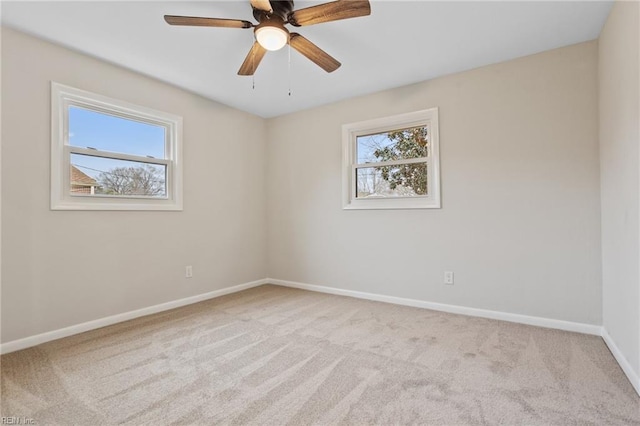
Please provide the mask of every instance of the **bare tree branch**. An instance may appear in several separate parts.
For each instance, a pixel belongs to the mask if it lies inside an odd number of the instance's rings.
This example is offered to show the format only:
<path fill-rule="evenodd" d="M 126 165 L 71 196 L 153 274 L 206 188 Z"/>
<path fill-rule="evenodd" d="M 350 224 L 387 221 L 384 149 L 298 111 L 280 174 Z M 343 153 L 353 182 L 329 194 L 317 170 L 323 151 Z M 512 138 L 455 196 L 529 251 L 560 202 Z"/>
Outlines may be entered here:
<path fill-rule="evenodd" d="M 103 172 L 98 175 L 97 180 L 100 186 L 100 192 L 104 194 L 115 195 L 130 195 L 161 196 L 166 194 L 164 171 L 158 167 L 147 164 L 142 166 L 132 167 L 119 167 L 112 169 L 107 172 Z"/>

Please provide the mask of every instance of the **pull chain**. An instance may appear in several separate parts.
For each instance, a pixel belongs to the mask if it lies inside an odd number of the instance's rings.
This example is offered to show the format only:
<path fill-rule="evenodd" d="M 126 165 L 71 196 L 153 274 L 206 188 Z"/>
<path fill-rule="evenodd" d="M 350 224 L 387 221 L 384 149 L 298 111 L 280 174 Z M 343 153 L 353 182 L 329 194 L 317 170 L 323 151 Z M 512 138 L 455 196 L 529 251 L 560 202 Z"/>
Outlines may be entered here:
<path fill-rule="evenodd" d="M 252 67 L 254 71 L 252 74 L 252 90 L 255 90 L 255 55 L 252 55 Z"/>
<path fill-rule="evenodd" d="M 288 46 L 288 96 L 291 96 L 291 46 L 289 41 Z"/>

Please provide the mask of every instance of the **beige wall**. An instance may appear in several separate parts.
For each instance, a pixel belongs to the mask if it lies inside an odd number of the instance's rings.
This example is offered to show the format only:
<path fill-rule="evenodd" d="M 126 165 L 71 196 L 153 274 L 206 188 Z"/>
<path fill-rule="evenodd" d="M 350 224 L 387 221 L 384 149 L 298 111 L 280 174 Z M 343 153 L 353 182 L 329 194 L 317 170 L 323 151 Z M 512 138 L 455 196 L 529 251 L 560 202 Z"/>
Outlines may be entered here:
<path fill-rule="evenodd" d="M 601 175 L 602 213 L 603 299 L 603 325 L 637 375 L 640 376 L 640 251 L 639 207 L 640 187 L 639 162 L 640 130 L 639 41 L 640 35 L 638 2 L 616 2 L 604 27 L 599 42 L 600 155 Z M 640 380 L 636 385 L 640 392 Z"/>
<path fill-rule="evenodd" d="M 263 278 L 266 274 L 265 252 L 264 139 L 264 120 L 210 101 L 154 80 L 8 29 L 2 29 L 2 341 L 6 342 L 67 326 Z M 82 212 L 49 210 L 50 80 L 179 115 L 184 117 L 184 212 Z M 184 279 L 184 265 L 194 265 L 194 279 Z"/>
<path fill-rule="evenodd" d="M 269 277 L 359 291 L 592 324 L 601 324 L 601 277 L 597 83 L 597 42 L 589 42 L 268 120 L 268 234 Z M 341 207 L 341 124 L 438 106 L 439 110 L 443 208 L 438 210 L 344 211 Z M 443 271 L 455 271 L 455 286 L 443 286 Z"/>

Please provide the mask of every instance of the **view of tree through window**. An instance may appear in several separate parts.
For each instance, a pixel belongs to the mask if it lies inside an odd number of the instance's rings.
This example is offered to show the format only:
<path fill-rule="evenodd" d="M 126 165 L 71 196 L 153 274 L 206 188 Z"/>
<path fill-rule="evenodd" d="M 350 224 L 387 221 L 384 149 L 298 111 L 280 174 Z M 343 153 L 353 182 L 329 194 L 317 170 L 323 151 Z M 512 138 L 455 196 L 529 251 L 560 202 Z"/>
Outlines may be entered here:
<path fill-rule="evenodd" d="M 135 195 L 158 196 L 165 196 L 165 184 L 164 171 L 157 166 L 146 164 L 134 167 L 120 167 L 112 169 L 110 172 L 103 172 L 98 177 L 98 182 L 103 193 L 109 195 Z"/>
<path fill-rule="evenodd" d="M 356 198 L 381 197 L 407 197 L 428 195 L 427 170 L 427 160 L 429 147 L 428 140 L 428 130 L 426 126 L 412 128 L 361 136 L 357 136 L 357 162 L 359 166 L 356 173 L 357 193 Z"/>
<path fill-rule="evenodd" d="M 98 157 L 71 153 L 71 192 L 76 194 L 109 195 L 121 195 L 162 197 L 166 196 L 166 166 L 115 159 Z M 93 190 L 86 188 L 93 186 Z"/>

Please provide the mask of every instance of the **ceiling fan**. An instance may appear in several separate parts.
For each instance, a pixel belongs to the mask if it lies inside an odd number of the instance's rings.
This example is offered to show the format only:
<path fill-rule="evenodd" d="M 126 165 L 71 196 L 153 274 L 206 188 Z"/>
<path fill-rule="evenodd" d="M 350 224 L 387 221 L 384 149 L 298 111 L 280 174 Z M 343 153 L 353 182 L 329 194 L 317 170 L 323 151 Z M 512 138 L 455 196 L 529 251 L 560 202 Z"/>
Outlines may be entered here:
<path fill-rule="evenodd" d="M 254 18 L 258 21 L 257 25 L 245 20 L 196 17 L 168 15 L 164 16 L 165 21 L 171 25 L 218 27 L 247 29 L 254 28 L 255 41 L 238 72 L 239 75 L 253 75 L 265 54 L 268 50 L 273 51 L 278 50 L 288 44 L 303 55 L 328 72 L 335 71 L 342 64 L 300 34 L 288 30 L 284 25 L 288 24 L 298 27 L 369 15 L 370 11 L 370 4 L 368 0 L 339 0 L 293 11 L 293 0 L 250 0 Z"/>

